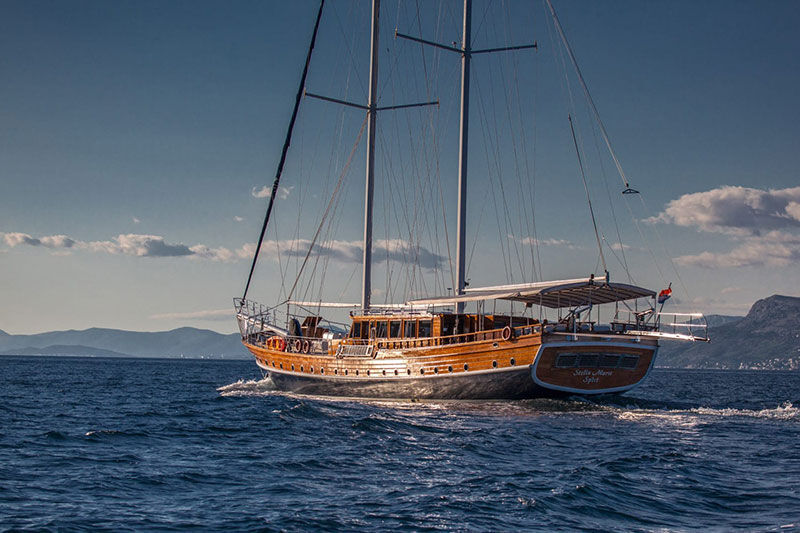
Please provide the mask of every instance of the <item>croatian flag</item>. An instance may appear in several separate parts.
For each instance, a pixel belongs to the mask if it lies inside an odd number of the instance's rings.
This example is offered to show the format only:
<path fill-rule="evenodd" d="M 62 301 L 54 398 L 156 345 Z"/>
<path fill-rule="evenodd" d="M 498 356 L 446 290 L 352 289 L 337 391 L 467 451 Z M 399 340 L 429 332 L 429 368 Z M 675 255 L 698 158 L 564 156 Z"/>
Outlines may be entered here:
<path fill-rule="evenodd" d="M 671 284 L 670 284 L 668 288 L 663 290 L 658 294 L 657 301 L 659 304 L 663 304 L 665 302 L 670 298 L 672 293 Z"/>

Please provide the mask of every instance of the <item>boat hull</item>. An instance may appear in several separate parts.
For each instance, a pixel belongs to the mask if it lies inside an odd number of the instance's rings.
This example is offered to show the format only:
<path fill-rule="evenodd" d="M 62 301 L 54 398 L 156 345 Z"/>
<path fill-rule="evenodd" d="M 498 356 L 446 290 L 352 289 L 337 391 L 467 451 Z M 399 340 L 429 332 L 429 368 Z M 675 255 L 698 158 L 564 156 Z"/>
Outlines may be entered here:
<path fill-rule="evenodd" d="M 294 393 L 317 396 L 328 396 L 379 399 L 439 399 L 462 400 L 491 399 L 518 399 L 547 396 L 549 391 L 536 385 L 532 379 L 529 365 L 501 371 L 477 372 L 470 374 L 425 377 L 421 378 L 387 378 L 389 379 L 319 377 L 300 374 L 284 373 L 269 370 L 269 374 L 277 389 Z M 553 390 L 555 395 L 561 394 Z"/>
<path fill-rule="evenodd" d="M 630 340 L 613 342 L 609 340 L 584 342 L 559 339 L 542 342 L 540 338 L 529 342 L 512 340 L 497 346 L 496 352 L 487 352 L 485 364 L 479 364 L 479 352 L 471 349 L 469 355 L 447 352 L 424 356 L 397 357 L 389 359 L 367 358 L 356 360 L 278 352 L 247 344 L 259 367 L 268 372 L 278 390 L 305 395 L 389 399 L 450 399 L 454 400 L 511 399 L 621 393 L 634 388 L 646 378 L 653 366 L 657 344 L 640 344 Z M 423 369 L 419 359 L 426 359 Z M 471 363 L 459 365 L 465 359 Z"/>

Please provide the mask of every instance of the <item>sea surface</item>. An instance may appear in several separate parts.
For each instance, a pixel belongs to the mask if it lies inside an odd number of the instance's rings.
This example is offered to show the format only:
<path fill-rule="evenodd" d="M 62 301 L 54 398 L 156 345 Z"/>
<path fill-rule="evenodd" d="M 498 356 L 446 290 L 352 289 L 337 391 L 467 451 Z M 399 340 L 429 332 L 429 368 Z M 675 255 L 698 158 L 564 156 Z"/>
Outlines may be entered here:
<path fill-rule="evenodd" d="M 0 357 L 0 530 L 84 530 L 385 531 L 393 528 L 422 531 L 800 531 L 800 372 L 679 371 L 655 370 L 645 385 L 625 395 L 593 401 L 578 399 L 501 402 L 392 402 L 318 399 L 277 393 L 251 361 Z"/>

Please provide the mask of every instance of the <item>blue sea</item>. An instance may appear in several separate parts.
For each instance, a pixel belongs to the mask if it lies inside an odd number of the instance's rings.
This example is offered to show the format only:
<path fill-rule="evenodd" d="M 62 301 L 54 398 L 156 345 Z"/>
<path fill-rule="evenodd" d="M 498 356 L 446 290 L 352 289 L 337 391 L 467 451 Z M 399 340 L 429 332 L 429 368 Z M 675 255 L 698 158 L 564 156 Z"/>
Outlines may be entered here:
<path fill-rule="evenodd" d="M 391 529 L 426 531 L 800 531 L 800 373 L 655 370 L 645 385 L 625 395 L 597 400 L 570 399 L 505 402 L 394 402 L 317 399 L 277 393 L 251 361 L 0 357 L 0 530 L 72 531 L 83 530 L 385 531 Z"/>

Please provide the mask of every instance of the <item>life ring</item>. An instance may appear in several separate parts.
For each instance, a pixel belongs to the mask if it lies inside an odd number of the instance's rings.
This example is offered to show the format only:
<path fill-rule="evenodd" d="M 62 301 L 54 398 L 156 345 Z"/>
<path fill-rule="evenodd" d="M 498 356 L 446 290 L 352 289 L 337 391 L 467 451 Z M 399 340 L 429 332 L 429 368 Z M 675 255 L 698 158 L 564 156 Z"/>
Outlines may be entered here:
<path fill-rule="evenodd" d="M 501 336 L 504 341 L 508 341 L 511 337 L 512 331 L 510 327 L 511 326 L 506 326 L 502 329 L 501 334 Z"/>
<path fill-rule="evenodd" d="M 285 351 L 286 346 L 286 342 L 282 337 L 278 336 L 271 336 L 267 341 L 267 348 L 277 351 Z"/>
<path fill-rule="evenodd" d="M 310 349 L 310 342 L 307 340 L 303 340 L 302 343 L 302 349 L 303 353 L 309 353 Z"/>
<path fill-rule="evenodd" d="M 301 351 L 302 346 L 302 342 L 300 339 L 296 339 L 293 344 L 294 351 L 298 353 Z"/>

